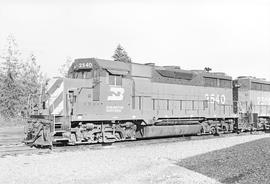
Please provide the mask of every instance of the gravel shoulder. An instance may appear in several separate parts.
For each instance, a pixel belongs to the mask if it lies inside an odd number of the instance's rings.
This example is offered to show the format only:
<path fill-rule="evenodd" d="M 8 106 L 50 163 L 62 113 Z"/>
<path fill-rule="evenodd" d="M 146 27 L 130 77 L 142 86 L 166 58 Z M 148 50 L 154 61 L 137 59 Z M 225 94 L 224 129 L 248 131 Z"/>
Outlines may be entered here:
<path fill-rule="evenodd" d="M 216 179 L 223 183 L 230 184 L 234 183 L 243 184 L 270 184 L 270 138 L 265 138 L 263 139 L 257 140 L 247 143 L 242 144 L 228 148 L 220 150 L 205 154 L 200 155 L 182 160 L 177 164 L 192 170 L 203 174 Z"/>
<path fill-rule="evenodd" d="M 0 158 L 0 183 L 37 183 L 41 184 L 54 183 L 77 183 L 81 184 L 92 183 L 178 183 L 199 183 L 203 184 L 210 183 L 219 183 L 215 180 L 207 177 L 203 175 L 178 166 L 177 163 L 182 159 L 200 154 L 225 148 L 239 144 L 264 138 L 270 138 L 270 134 L 263 134 L 259 135 L 250 135 L 204 140 L 199 140 L 148 145 L 125 147 L 118 147 L 115 145 L 97 150 L 91 150 L 61 153 L 52 151 L 51 154 L 26 156 L 22 155 L 15 157 L 10 157 Z"/>

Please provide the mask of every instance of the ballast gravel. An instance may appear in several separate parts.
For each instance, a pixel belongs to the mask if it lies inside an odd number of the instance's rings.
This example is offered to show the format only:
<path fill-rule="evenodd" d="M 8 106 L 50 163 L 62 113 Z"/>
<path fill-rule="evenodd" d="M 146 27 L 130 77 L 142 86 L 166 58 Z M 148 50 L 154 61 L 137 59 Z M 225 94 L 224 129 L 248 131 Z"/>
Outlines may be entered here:
<path fill-rule="evenodd" d="M 176 165 L 182 159 L 216 150 L 225 148 L 239 144 L 264 138 L 269 138 L 270 134 L 262 134 L 260 135 L 250 135 L 220 138 L 216 139 L 199 140 L 189 141 L 135 146 L 125 147 L 111 146 L 96 150 L 81 150 L 70 152 L 51 152 L 51 154 L 24 156 L 23 155 L 0 158 L 0 183 L 6 184 L 10 183 L 45 184 L 51 183 L 60 184 L 67 184 L 116 183 L 161 183 L 200 184 L 217 184 L 220 182 L 203 175 Z"/>

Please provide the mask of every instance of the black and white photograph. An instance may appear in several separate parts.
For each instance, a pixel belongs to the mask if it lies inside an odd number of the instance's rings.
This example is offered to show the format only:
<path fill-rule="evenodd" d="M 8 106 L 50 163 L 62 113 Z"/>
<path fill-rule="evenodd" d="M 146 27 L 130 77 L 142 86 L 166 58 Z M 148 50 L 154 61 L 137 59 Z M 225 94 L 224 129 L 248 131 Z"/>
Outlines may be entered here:
<path fill-rule="evenodd" d="M 270 184 L 270 0 L 0 0 L 0 184 L 209 184 Z"/>

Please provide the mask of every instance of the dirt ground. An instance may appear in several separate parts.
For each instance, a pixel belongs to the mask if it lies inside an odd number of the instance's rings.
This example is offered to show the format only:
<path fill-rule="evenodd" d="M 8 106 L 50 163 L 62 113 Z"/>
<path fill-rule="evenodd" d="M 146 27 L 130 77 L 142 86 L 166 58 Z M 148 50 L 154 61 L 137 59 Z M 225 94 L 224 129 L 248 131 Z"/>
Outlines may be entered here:
<path fill-rule="evenodd" d="M 220 183 L 215 180 L 177 165 L 179 161 L 185 158 L 212 151 L 263 138 L 270 137 L 269 133 L 259 135 L 250 135 L 231 137 L 226 137 L 217 139 L 199 140 L 149 145 L 145 145 L 126 147 L 119 147 L 114 145 L 105 147 L 101 149 L 89 150 L 84 151 L 80 150 L 71 152 L 51 152 L 51 154 L 24 156 L 23 155 L 0 158 L 0 183 L 36 183 L 40 184 L 55 183 L 83 184 L 96 183 L 181 183 L 185 184 L 192 183 L 197 184 Z"/>

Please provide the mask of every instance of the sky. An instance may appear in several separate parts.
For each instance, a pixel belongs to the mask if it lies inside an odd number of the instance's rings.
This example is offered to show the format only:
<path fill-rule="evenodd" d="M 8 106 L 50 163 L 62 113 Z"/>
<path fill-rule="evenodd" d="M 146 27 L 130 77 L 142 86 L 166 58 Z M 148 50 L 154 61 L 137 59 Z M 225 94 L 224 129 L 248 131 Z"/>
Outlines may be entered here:
<path fill-rule="evenodd" d="M 208 66 L 215 72 L 224 72 L 233 77 L 242 76 L 254 76 L 270 80 L 270 1 L 262 0 L 155 0 L 91 0 L 65 0 L 46 1 L 38 0 L 32 1 L 0 0 L 0 49 L 4 48 L 7 36 L 11 33 L 16 38 L 20 51 L 25 54 L 34 53 L 44 73 L 51 77 L 59 75 L 58 68 L 70 57 L 74 59 L 79 58 L 88 58 L 92 57 L 104 59 L 111 59 L 117 45 L 121 44 L 135 63 L 147 63 L 152 62 L 158 65 L 174 65 L 179 66 L 183 69 L 203 69 Z"/>

